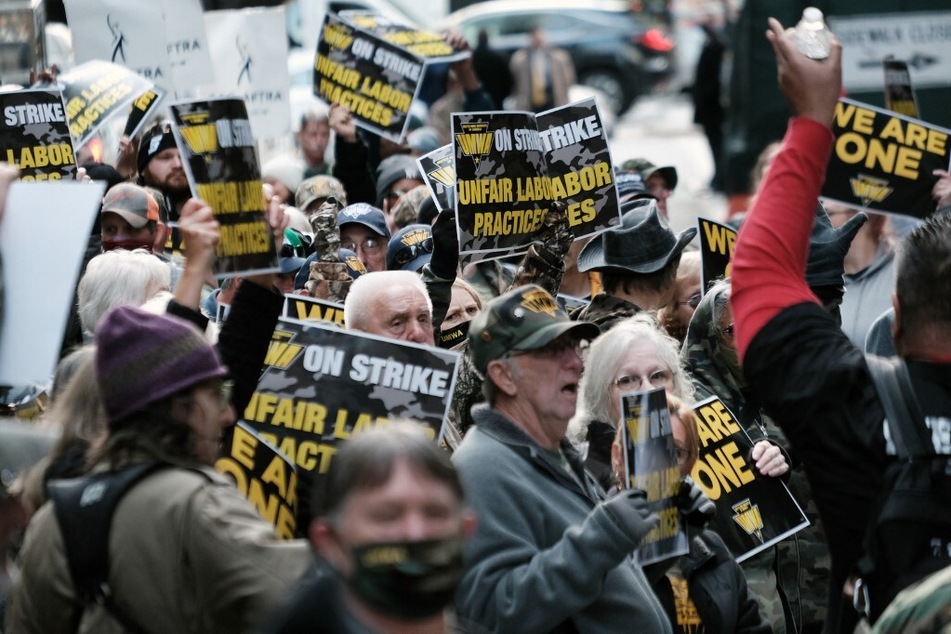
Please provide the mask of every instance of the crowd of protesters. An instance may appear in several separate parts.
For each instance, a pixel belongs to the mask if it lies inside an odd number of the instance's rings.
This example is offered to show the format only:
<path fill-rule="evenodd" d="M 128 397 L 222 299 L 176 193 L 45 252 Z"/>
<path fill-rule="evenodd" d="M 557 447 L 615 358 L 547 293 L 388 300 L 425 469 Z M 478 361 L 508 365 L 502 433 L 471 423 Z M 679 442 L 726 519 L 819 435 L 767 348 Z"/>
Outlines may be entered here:
<path fill-rule="evenodd" d="M 791 32 L 772 19 L 767 34 L 776 54 L 780 87 L 793 115 L 740 230 L 729 278 L 702 289 L 694 228 L 675 234 L 666 221 L 666 200 L 677 184 L 677 169 L 637 158 L 615 168 L 622 215 L 617 226 L 572 245 L 562 208 L 552 205 L 548 230 L 518 261 L 461 265 L 454 213 L 438 210 L 414 158 L 441 145 L 449 109 L 431 108 L 401 145 L 367 134 L 340 103 L 302 116 L 297 154 L 275 157 L 262 166 L 268 221 L 278 255 L 278 271 L 214 280 L 220 228 L 209 205 L 191 195 L 170 124 L 158 120 L 138 138 L 124 139 L 77 288 L 76 330 L 67 330 L 48 412 L 16 432 L 0 427 L 0 444 L 13 443 L 19 459 L 0 474 L 0 630 L 22 632 L 768 632 L 936 631 L 951 624 L 951 520 L 900 517 L 884 538 L 872 530 L 900 459 L 892 411 L 863 347 L 875 319 L 889 309 L 895 356 L 887 368 L 907 384 L 902 395 L 926 440 L 933 496 L 951 502 L 951 290 L 951 174 L 935 172 L 936 213 L 900 237 L 885 218 L 818 204 L 841 85 L 841 46 L 834 40 L 829 60 L 814 61 L 797 53 Z M 287 293 L 319 298 L 342 305 L 347 330 L 460 352 L 461 360 L 440 444 L 409 419 L 361 433 L 343 444 L 320 490 L 311 492 L 307 519 L 294 539 L 282 540 L 230 480 L 213 468 L 223 440 L 252 398 Z M 708 498 L 690 476 L 701 450 L 694 402 L 718 397 L 753 441 L 748 460 L 759 476 L 783 480 L 811 522 L 807 528 L 738 563 L 729 546 L 733 509 Z M 662 521 L 645 493 L 622 478 L 620 394 L 659 388 L 666 391 L 678 476 L 673 503 L 688 538 L 686 554 L 643 566 L 633 554 Z M 560 50 L 538 62 L 528 50 L 512 59 L 519 107 L 538 110 L 560 104 L 574 75 Z M 499 109 L 467 57 L 452 64 L 452 108 L 473 111 Z M 459 52 L 470 45 L 455 32 L 445 38 Z M 551 77 L 532 89 L 533 70 Z M 0 191 L 16 176 L 4 167 Z M 548 51 L 537 29 L 533 47 Z"/>

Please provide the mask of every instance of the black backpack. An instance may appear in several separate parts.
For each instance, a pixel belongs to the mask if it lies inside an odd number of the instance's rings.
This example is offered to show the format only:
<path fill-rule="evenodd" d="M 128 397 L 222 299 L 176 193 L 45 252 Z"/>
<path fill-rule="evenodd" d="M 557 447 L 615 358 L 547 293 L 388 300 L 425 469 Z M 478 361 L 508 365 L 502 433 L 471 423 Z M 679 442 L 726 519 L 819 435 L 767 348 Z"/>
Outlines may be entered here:
<path fill-rule="evenodd" d="M 145 631 L 114 603 L 108 579 L 109 558 L 108 547 L 112 519 L 116 506 L 130 488 L 149 474 L 169 465 L 161 462 L 145 462 L 116 471 L 97 473 L 73 479 L 49 481 L 48 489 L 63 538 L 70 573 L 79 598 L 84 605 L 97 604 L 104 608 L 129 632 Z M 76 630 L 83 615 L 81 610 L 76 616 Z"/>
<path fill-rule="evenodd" d="M 874 385 L 885 414 L 891 438 L 896 448 L 897 460 L 886 470 L 878 502 L 866 535 L 864 557 L 859 561 L 858 572 L 867 591 L 865 610 L 873 623 L 902 589 L 951 564 L 951 455 L 937 454 L 928 428 L 913 390 L 904 361 L 898 358 L 890 359 L 868 356 L 867 363 Z"/>

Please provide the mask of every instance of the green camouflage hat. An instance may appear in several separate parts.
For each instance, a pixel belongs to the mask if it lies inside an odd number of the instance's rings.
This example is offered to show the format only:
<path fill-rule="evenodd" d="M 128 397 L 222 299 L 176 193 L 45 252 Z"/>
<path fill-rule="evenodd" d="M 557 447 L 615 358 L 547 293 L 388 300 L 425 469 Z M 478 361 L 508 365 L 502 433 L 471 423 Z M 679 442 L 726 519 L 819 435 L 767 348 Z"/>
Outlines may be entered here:
<path fill-rule="evenodd" d="M 345 189 L 341 181 L 332 176 L 324 175 L 318 175 L 304 180 L 297 189 L 295 197 L 295 207 L 307 214 L 307 207 L 316 200 L 333 197 L 338 202 L 337 211 L 347 205 L 347 199 Z"/>
<path fill-rule="evenodd" d="M 526 285 L 511 290 L 490 301 L 483 310 L 472 320 L 468 334 L 472 359 L 477 370 L 484 374 L 488 363 L 512 351 L 526 351 L 541 348 L 566 332 L 573 331 L 581 338 L 590 339 L 597 337 L 601 330 L 595 325 L 588 322 L 571 321 L 549 293 L 537 285 Z"/>

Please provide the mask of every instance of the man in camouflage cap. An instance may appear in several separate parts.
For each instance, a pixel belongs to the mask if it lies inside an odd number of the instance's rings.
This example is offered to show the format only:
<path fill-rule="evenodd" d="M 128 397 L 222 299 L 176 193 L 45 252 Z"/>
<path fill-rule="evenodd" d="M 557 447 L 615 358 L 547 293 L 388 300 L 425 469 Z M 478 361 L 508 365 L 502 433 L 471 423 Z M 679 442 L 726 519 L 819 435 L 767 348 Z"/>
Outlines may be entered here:
<path fill-rule="evenodd" d="M 456 597 L 460 615 L 492 631 L 670 632 L 670 622 L 631 554 L 659 520 L 648 508 L 643 490 L 628 490 L 606 501 L 600 485 L 585 470 L 579 456 L 564 436 L 575 409 L 582 364 L 579 344 L 600 332 L 593 323 L 571 321 L 547 291 L 533 284 L 512 289 L 491 301 L 472 321 L 468 335 L 473 365 L 485 376 L 484 389 L 488 404 L 473 407 L 474 425 L 452 456 L 480 524 L 466 548 L 467 569 Z"/>
<path fill-rule="evenodd" d="M 645 158 L 636 158 L 625 161 L 621 166 L 621 170 L 634 172 L 640 175 L 650 194 L 656 199 L 660 213 L 667 220 L 668 214 L 666 201 L 678 184 L 678 176 L 675 166 L 657 166 Z"/>

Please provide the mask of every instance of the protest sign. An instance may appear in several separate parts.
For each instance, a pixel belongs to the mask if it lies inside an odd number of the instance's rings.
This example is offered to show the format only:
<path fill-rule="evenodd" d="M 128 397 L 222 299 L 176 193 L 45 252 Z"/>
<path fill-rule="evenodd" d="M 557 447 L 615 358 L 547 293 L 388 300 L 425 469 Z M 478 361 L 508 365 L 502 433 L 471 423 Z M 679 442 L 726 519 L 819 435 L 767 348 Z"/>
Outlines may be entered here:
<path fill-rule="evenodd" d="M 64 4 L 77 62 L 107 61 L 124 67 L 166 90 L 172 89 L 172 80 L 167 51 L 164 9 L 162 2 L 130 2 L 126 0 L 65 0 Z"/>
<path fill-rule="evenodd" d="M 951 161 L 950 130 L 847 99 L 840 99 L 836 107 L 833 128 L 836 139 L 821 195 L 825 198 L 870 211 L 902 214 L 924 219 L 936 210 L 936 204 L 930 195 L 936 178 L 931 173 L 936 169 L 947 170 Z"/>
<path fill-rule="evenodd" d="M 435 203 L 438 211 L 454 210 L 454 187 L 456 178 L 453 154 L 453 147 L 450 143 L 418 158 L 417 163 L 420 174 L 424 175 L 426 184 Z"/>
<path fill-rule="evenodd" d="M 165 97 L 165 93 L 159 89 L 155 88 L 151 90 L 146 91 L 134 99 L 123 131 L 123 135 L 132 138 L 136 136 L 142 128 L 152 117 Z"/>
<path fill-rule="evenodd" d="M 613 176 L 612 162 L 607 136 L 595 98 L 592 97 L 537 114 L 538 131 L 542 142 L 547 175 L 550 180 L 553 200 L 565 201 L 569 226 L 575 238 L 582 238 L 604 230 L 620 222 L 620 208 Z"/>
<path fill-rule="evenodd" d="M 0 94 L 0 109 L 3 115 L 3 122 L 0 128 L 0 149 L 5 162 L 20 169 L 22 181 L 51 181 L 74 178 L 76 166 L 62 95 L 59 90 L 19 90 Z"/>
<path fill-rule="evenodd" d="M 698 216 L 697 220 L 701 263 L 701 295 L 718 279 L 730 277 L 731 262 L 737 231 L 730 226 Z"/>
<path fill-rule="evenodd" d="M 575 237 L 582 237 L 620 223 L 620 212 L 609 151 L 595 100 L 588 99 L 536 115 L 526 112 L 452 113 L 453 154 L 455 171 L 455 206 L 461 257 L 470 260 L 519 255 L 526 251 L 533 235 L 542 227 L 552 200 L 565 202 L 568 225 Z"/>
<path fill-rule="evenodd" d="M 317 298 L 294 294 L 285 294 L 285 301 L 281 317 L 304 321 L 317 321 L 335 325 L 341 327 L 345 327 L 344 305 Z"/>
<path fill-rule="evenodd" d="M 273 525 L 277 536 L 282 539 L 292 539 L 297 536 L 298 480 L 295 464 L 275 447 L 263 439 L 243 421 L 239 421 L 235 426 L 230 428 L 223 445 L 223 454 L 215 462 L 216 470 L 233 479 L 238 489 L 257 510 L 263 519 Z"/>
<path fill-rule="evenodd" d="M 99 212 L 104 189 L 103 183 L 79 183 L 72 181 L 38 183 L 14 182 L 8 191 L 3 220 L 0 224 L 0 252 L 3 258 L 5 310 L 0 318 L 0 386 L 48 385 L 58 360 L 63 336 L 90 231 Z M 55 245 L 55 249 L 38 248 L 35 241 L 24 238 L 41 232 L 48 245 Z"/>
<path fill-rule="evenodd" d="M 219 95 L 239 95 L 244 99 L 255 138 L 259 140 L 279 137 L 289 132 L 291 128 L 289 99 L 290 79 L 287 62 L 288 54 L 284 7 L 222 11 L 211 11 L 204 14 L 208 40 L 217 75 L 215 82 L 215 93 Z"/>
<path fill-rule="evenodd" d="M 643 566 L 689 552 L 686 533 L 682 530 L 679 511 L 675 499 L 680 489 L 681 480 L 664 388 L 659 388 L 652 391 L 622 394 L 620 398 L 622 417 L 622 451 L 625 488 L 635 488 L 645 491 L 651 510 L 659 516 L 661 523 L 643 538 L 636 552 L 638 563 Z"/>
<path fill-rule="evenodd" d="M 204 6 L 201 0 L 161 0 L 164 8 L 165 46 L 167 54 L 167 64 L 171 71 L 172 79 L 171 85 L 179 96 L 195 92 L 198 87 L 214 83 L 215 73 L 206 34 L 205 23 L 203 19 Z M 269 42 L 275 48 L 286 39 Z"/>
<path fill-rule="evenodd" d="M 398 418 L 409 418 L 423 423 L 434 441 L 438 438 L 451 401 L 459 355 L 454 352 L 337 328 L 323 323 L 281 319 L 273 336 L 259 383 L 244 413 L 244 420 L 263 437 L 295 461 L 301 472 L 326 473 L 339 446 L 353 435 Z"/>
<path fill-rule="evenodd" d="M 373 13 L 360 11 L 343 11 L 339 15 L 328 11 L 322 28 L 314 64 L 314 94 L 329 104 L 337 102 L 351 110 L 357 125 L 374 133 L 399 143 L 406 134 L 410 106 L 420 87 L 427 64 L 451 62 L 469 56 L 469 52 L 459 53 L 446 43 L 441 35 L 416 28 Z"/>
<path fill-rule="evenodd" d="M 801 508 L 781 479 L 764 476 L 758 472 L 749 457 L 753 444 L 749 436 L 720 399 L 714 396 L 695 404 L 693 408 L 696 415 L 700 448 L 699 457 L 691 473 L 693 478 L 707 496 L 716 503 L 718 517 L 725 514 L 732 519 L 732 523 L 722 522 L 718 524 L 718 531 L 738 562 L 742 561 L 806 527 L 809 523 Z M 728 525 L 733 531 L 724 530 Z"/>
<path fill-rule="evenodd" d="M 266 217 L 266 206 L 255 144 L 244 104 L 240 99 L 218 99 L 179 102 L 170 106 L 172 125 L 192 194 L 210 205 L 220 226 L 220 239 L 217 250 L 216 276 L 223 277 L 278 271 L 277 252 Z"/>
<path fill-rule="evenodd" d="M 885 59 L 882 63 L 885 78 L 884 89 L 886 109 L 899 114 L 915 118 L 920 117 L 917 102 L 907 62 L 893 59 Z"/>
<path fill-rule="evenodd" d="M 134 99 L 152 87 L 151 83 L 122 66 L 104 61 L 92 61 L 80 65 L 59 76 L 58 81 L 62 86 L 63 98 L 74 148 L 78 149 L 88 141 L 110 117 L 119 112 L 125 112 Z"/>

